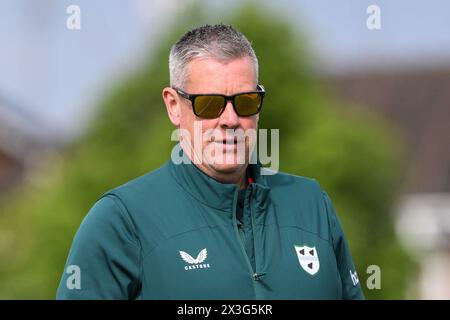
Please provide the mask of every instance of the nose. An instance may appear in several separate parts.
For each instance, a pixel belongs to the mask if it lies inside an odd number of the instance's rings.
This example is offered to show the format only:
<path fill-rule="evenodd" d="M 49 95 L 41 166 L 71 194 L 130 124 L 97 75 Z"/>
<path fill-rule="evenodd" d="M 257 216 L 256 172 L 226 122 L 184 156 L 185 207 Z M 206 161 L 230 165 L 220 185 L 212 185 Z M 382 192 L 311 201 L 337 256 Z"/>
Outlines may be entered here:
<path fill-rule="evenodd" d="M 226 128 L 235 128 L 239 126 L 239 117 L 236 113 L 234 109 L 231 101 L 227 101 L 227 103 L 224 110 L 219 119 L 219 123 L 221 127 Z"/>

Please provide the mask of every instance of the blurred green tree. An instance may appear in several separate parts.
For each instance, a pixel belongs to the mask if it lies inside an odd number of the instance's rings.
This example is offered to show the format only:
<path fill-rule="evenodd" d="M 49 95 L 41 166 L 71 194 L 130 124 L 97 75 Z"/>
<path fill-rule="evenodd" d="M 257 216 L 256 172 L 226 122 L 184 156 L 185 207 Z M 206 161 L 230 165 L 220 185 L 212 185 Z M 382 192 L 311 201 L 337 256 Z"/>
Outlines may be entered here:
<path fill-rule="evenodd" d="M 66 149 L 62 157 L 49 157 L 48 167 L 11 195 L 0 208 L 0 298 L 36 298 L 53 299 L 55 294 L 72 239 L 83 217 L 99 196 L 107 190 L 156 168 L 168 160 L 174 142 L 170 141 L 171 128 L 161 97 L 161 89 L 168 84 L 167 56 L 170 47 L 186 30 L 204 23 L 230 23 L 243 32 L 251 41 L 259 58 L 260 68 L 260 80 L 268 92 L 260 120 L 260 128 L 280 128 L 280 169 L 295 174 L 316 178 L 332 198 L 348 238 L 359 276 L 367 298 L 404 298 L 408 272 L 413 269 L 411 262 L 399 245 L 394 232 L 391 211 L 401 175 L 399 145 L 393 131 L 372 114 L 343 107 L 327 94 L 311 74 L 311 58 L 306 49 L 307 43 L 285 19 L 263 10 L 257 5 L 250 3 L 231 13 L 229 17 L 218 19 L 203 13 L 200 5 L 194 5 L 182 17 L 141 69 L 116 85 L 106 97 L 86 134 L 75 144 Z M 366 267 L 373 264 L 380 266 L 382 273 L 382 290 L 366 290 Z"/>

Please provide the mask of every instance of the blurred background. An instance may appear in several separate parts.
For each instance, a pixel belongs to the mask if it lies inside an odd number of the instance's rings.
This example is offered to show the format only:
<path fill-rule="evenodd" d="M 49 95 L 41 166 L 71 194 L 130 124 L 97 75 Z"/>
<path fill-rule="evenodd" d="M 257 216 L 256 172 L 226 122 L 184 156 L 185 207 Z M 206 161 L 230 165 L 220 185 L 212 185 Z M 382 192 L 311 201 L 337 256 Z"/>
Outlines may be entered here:
<path fill-rule="evenodd" d="M 260 62 L 260 81 L 268 91 L 259 127 L 280 130 L 280 170 L 317 179 L 332 198 L 346 233 L 364 292 L 368 299 L 450 299 L 450 2 L 444 0 L 346 1 L 302 0 L 235 1 L 114 0 L 2 0 L 0 4 L 0 299 L 53 299 L 74 234 L 88 210 L 105 191 L 156 168 L 168 160 L 174 142 L 170 141 L 171 128 L 161 97 L 161 89 L 168 84 L 168 52 L 171 45 L 187 30 L 206 23 L 228 23 L 241 30 L 253 44 Z M 381 288 L 373 288 L 370 269 L 373 264 L 381 270 Z M 376 4 L 378 15 L 367 8 Z"/>

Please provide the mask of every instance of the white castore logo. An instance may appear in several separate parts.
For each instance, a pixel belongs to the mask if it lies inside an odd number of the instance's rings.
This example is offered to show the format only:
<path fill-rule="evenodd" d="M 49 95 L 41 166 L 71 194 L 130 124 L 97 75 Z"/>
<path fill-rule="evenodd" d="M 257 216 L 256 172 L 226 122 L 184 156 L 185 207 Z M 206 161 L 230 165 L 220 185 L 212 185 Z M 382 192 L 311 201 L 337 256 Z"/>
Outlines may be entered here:
<path fill-rule="evenodd" d="M 201 250 L 195 259 L 189 254 L 188 253 L 183 251 L 179 251 L 180 255 L 183 260 L 189 264 L 184 267 L 185 270 L 199 269 L 210 268 L 210 267 L 209 263 L 203 263 L 207 258 L 207 249 L 205 248 Z"/>

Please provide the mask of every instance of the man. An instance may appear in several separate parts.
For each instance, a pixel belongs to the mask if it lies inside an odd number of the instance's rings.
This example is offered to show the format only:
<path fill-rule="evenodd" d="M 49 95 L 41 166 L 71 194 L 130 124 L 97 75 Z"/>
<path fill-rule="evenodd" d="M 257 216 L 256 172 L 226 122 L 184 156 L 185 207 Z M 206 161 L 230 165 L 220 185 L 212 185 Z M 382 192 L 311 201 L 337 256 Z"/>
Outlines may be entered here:
<path fill-rule="evenodd" d="M 231 26 L 207 25 L 189 31 L 171 49 L 169 61 L 171 86 L 163 89 L 162 95 L 170 120 L 179 131 L 181 153 L 175 152 L 164 166 L 104 194 L 92 208 L 83 221 L 74 239 L 57 294 L 58 299 L 359 299 L 363 297 L 345 237 L 330 200 L 315 180 L 282 173 L 265 174 L 260 165 L 251 161 L 255 144 L 253 136 L 233 133 L 256 131 L 265 90 L 258 82 L 258 61 L 249 41 Z M 190 161 L 173 161 L 176 154 Z"/>

